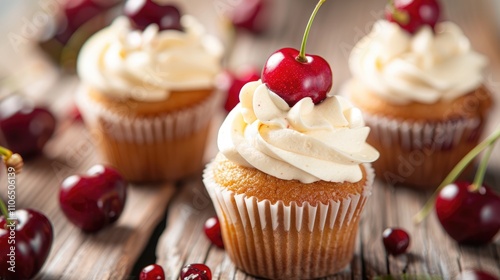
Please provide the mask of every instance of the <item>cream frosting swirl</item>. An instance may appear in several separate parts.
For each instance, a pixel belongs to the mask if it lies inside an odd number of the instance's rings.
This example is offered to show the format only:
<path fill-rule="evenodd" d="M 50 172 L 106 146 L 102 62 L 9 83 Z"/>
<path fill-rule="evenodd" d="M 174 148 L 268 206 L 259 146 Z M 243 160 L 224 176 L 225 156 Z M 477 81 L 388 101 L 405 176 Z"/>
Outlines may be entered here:
<path fill-rule="evenodd" d="M 431 104 L 441 100 L 451 100 L 463 95 L 477 88 L 483 81 L 482 71 L 487 63 L 486 58 L 472 50 L 470 42 L 457 25 L 451 22 L 441 22 L 436 25 L 435 32 L 428 26 L 423 27 L 412 36 L 396 24 L 380 19 L 374 26 L 371 33 L 357 43 L 350 54 L 349 65 L 354 78 L 365 87 L 386 100 L 398 104 L 417 102 Z"/>
<path fill-rule="evenodd" d="M 249 167 L 253 167 L 263 172 L 281 179 L 288 180 L 296 179 L 304 183 L 309 183 L 321 180 L 333 182 L 357 182 L 362 179 L 361 163 L 372 162 L 378 158 L 379 154 L 375 149 L 366 143 L 366 139 L 370 130 L 364 123 L 360 110 L 356 108 L 346 99 L 340 96 L 329 96 L 322 103 L 315 105 L 310 98 L 304 98 L 291 107 L 280 97 L 271 91 L 260 81 L 247 83 L 240 92 L 240 103 L 228 114 L 219 131 L 218 138 L 218 147 L 222 154 L 235 163 Z"/>
<path fill-rule="evenodd" d="M 109 26 L 93 35 L 84 45 L 78 57 L 77 68 L 78 74 L 84 84 L 94 88 L 111 97 L 123 99 L 131 98 L 142 101 L 152 101 L 165 100 L 171 91 L 193 90 L 213 87 L 215 77 L 219 73 L 223 49 L 222 45 L 216 38 L 205 33 L 204 27 L 193 16 L 185 15 L 180 20 L 185 31 L 169 30 L 159 31 L 157 24 L 151 24 L 144 31 L 132 29 L 128 18 L 123 16 L 119 17 Z"/>

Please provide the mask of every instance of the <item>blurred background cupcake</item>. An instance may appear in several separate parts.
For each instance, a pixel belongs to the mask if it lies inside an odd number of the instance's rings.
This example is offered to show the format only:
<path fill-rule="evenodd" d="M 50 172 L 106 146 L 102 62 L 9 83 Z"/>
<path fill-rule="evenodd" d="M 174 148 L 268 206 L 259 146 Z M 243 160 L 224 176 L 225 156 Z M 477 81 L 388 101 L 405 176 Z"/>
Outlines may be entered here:
<path fill-rule="evenodd" d="M 138 182 L 169 180 L 180 179 L 201 169 L 205 145 L 211 117 L 220 105 L 218 95 L 214 85 L 214 79 L 220 71 L 223 47 L 215 37 L 208 35 L 200 22 L 190 15 L 182 15 L 174 5 L 159 5 L 152 1 L 140 1 L 130 0 L 125 3 L 124 11 L 126 15 L 116 18 L 112 24 L 92 36 L 83 47 L 78 58 L 77 69 L 82 85 L 77 97 L 77 103 L 88 127 L 95 136 L 96 143 L 109 163 L 118 168 L 127 180 Z"/>
<path fill-rule="evenodd" d="M 367 141 L 380 151 L 381 157 L 374 165 L 377 175 L 391 184 L 401 184 L 422 188 L 435 188 L 462 157 L 476 145 L 482 133 L 492 101 L 489 93 L 484 84 L 483 71 L 487 64 L 487 59 L 472 49 L 469 41 L 457 25 L 449 21 L 439 21 L 441 10 L 439 3 L 434 1 L 418 2 L 395 1 L 386 7 L 386 18 L 376 22 L 371 32 L 358 42 L 350 54 L 349 65 L 353 78 L 347 82 L 343 89 L 343 94 L 349 96 L 353 103 L 361 109 L 367 123 L 373 130 Z M 427 13 L 418 13 L 424 9 Z"/>

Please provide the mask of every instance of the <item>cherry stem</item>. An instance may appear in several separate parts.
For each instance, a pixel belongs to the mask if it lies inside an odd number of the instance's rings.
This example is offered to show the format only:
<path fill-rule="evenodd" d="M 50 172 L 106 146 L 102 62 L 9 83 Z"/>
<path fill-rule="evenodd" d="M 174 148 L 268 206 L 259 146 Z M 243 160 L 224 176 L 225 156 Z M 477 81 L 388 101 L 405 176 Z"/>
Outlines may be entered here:
<path fill-rule="evenodd" d="M 11 220 L 12 220 L 8 212 L 8 210 L 5 204 L 1 198 L 0 200 L 0 212 L 5 218 L 7 222 L 7 224 L 11 224 Z"/>
<path fill-rule="evenodd" d="M 394 19 L 395 20 L 400 24 L 405 25 L 409 23 L 409 17 L 408 13 L 404 12 L 395 8 L 394 0 L 390 0 L 389 3 L 390 11 Z"/>
<path fill-rule="evenodd" d="M 479 166 L 475 176 L 473 184 L 469 189 L 472 192 L 478 192 L 481 187 L 483 183 L 485 174 L 487 169 L 487 165 L 490 157 L 494 148 L 494 147 L 493 143 L 488 146 L 488 148 L 485 152 Z"/>
<path fill-rule="evenodd" d="M 459 162 L 451 171 L 439 186 L 424 206 L 414 217 L 414 222 L 419 223 L 423 221 L 429 214 L 433 208 L 437 197 L 442 189 L 446 186 L 450 184 L 455 181 L 469 163 L 481 152 L 488 147 L 493 145 L 500 137 L 500 129 L 497 129 L 486 139 L 479 144 L 463 157 Z"/>
<path fill-rule="evenodd" d="M 4 160 L 5 163 L 13 154 L 12 151 L 1 146 L 0 147 L 0 156 L 2 156 Z"/>
<path fill-rule="evenodd" d="M 296 59 L 300 62 L 304 63 L 307 62 L 306 54 L 305 53 L 306 45 L 310 30 L 315 17 L 318 11 L 321 6 L 326 0 L 320 0 L 317 4 L 310 17 L 305 30 L 299 54 Z"/>

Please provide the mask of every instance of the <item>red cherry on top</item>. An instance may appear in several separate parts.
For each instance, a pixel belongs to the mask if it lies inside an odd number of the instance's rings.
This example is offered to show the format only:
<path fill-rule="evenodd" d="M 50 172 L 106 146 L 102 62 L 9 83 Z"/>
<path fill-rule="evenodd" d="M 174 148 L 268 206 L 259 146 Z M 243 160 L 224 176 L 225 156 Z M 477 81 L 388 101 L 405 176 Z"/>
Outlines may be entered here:
<path fill-rule="evenodd" d="M 159 265 L 155 264 L 151 264 L 143 268 L 140 273 L 139 279 L 142 280 L 164 280 L 165 278 L 165 274 L 163 268 Z"/>
<path fill-rule="evenodd" d="M 470 191 L 471 183 L 462 181 L 445 186 L 439 193 L 435 203 L 435 210 L 438 218 L 445 231 L 454 239 L 460 243 L 476 245 L 489 244 L 500 229 L 500 197 L 489 188 L 483 185 L 478 191 Z"/>
<path fill-rule="evenodd" d="M 291 108 L 294 105 L 303 98 L 310 97 L 315 104 L 322 102 L 332 87 L 332 72 L 330 67 L 326 60 L 319 56 L 315 55 L 305 55 L 305 61 L 298 60 L 299 50 L 291 48 L 284 48 L 277 51 L 270 56 L 263 67 L 262 75 L 262 82 L 266 84 L 268 88 L 286 101 Z"/>
<path fill-rule="evenodd" d="M 134 27 L 138 29 L 143 30 L 149 25 L 153 23 L 157 24 L 160 30 L 167 30 L 172 29 L 182 31 L 182 27 L 180 22 L 181 14 L 178 8 L 173 5 L 161 5 L 151 0 L 129 0 L 125 3 L 124 10 L 125 15 L 130 19 Z"/>
<path fill-rule="evenodd" d="M 410 237 L 408 233 L 404 230 L 399 228 L 387 228 L 383 233 L 383 243 L 386 250 L 389 254 L 396 256 L 405 253 L 410 243 Z"/>
<path fill-rule="evenodd" d="M 422 26 L 427 25 L 434 29 L 434 27 L 439 20 L 440 16 L 440 6 L 437 0 L 392 0 L 386 7 L 386 19 L 389 21 L 398 23 L 402 28 L 412 34 L 418 31 Z"/>
<path fill-rule="evenodd" d="M 326 0 L 320 0 L 311 15 L 306 27 L 302 41 L 300 51 L 292 48 L 284 48 L 277 51 L 268 58 L 263 68 L 261 76 L 262 82 L 266 84 L 269 89 L 281 97 L 291 107 L 304 98 L 310 97 L 315 104 L 322 102 L 326 97 L 332 86 L 332 72 L 328 63 L 320 56 L 306 54 L 305 50 L 307 40 L 312 23 L 319 9 Z"/>

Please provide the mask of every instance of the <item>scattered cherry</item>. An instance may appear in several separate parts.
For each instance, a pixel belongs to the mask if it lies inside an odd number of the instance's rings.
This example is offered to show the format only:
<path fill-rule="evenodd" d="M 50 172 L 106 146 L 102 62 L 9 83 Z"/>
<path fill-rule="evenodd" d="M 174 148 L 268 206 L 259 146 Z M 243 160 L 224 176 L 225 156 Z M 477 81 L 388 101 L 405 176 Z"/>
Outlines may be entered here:
<path fill-rule="evenodd" d="M 10 222 L 3 216 L 0 217 L 0 279 L 12 280 L 16 279 L 30 279 L 36 275 L 40 270 L 48 257 L 53 241 L 53 231 L 52 224 L 44 214 L 32 209 L 20 209 L 15 211 L 15 215 L 11 218 L 17 218 Z M 8 269 L 15 265 L 15 271 L 14 273 Z M 13 229 L 15 234 L 13 236 L 10 229 Z M 11 261 L 11 255 L 15 255 Z"/>
<path fill-rule="evenodd" d="M 266 26 L 266 20 L 267 19 L 263 18 L 264 13 L 263 13 L 267 6 L 266 4 L 266 0 L 239 0 L 230 12 L 229 17 L 232 24 L 237 28 L 243 30 L 249 31 L 257 34 L 263 32 Z"/>
<path fill-rule="evenodd" d="M 452 184 L 446 185 L 439 193 L 435 203 L 437 217 L 446 232 L 454 239 L 460 243 L 476 245 L 480 245 L 489 243 L 500 229 L 500 197 L 484 185 L 476 191 L 470 191 L 472 183 L 461 181 Z"/>
<path fill-rule="evenodd" d="M 142 280 L 164 280 L 165 278 L 165 274 L 163 269 L 160 265 L 156 264 L 152 264 L 145 267 L 141 270 L 139 279 Z"/>
<path fill-rule="evenodd" d="M 15 152 L 20 154 L 25 158 L 27 158 L 41 153 L 45 145 L 54 133 L 56 125 L 56 120 L 53 114 L 47 109 L 43 107 L 37 107 L 29 101 L 18 95 L 14 95 L 7 98 L 0 103 L 0 129 L 6 142 L 5 145 Z"/>
<path fill-rule="evenodd" d="M 204 225 L 204 231 L 209 240 L 215 245 L 220 248 L 224 248 L 221 232 L 219 220 L 217 217 L 212 217 L 208 219 L 207 219 Z"/>
<path fill-rule="evenodd" d="M 396 256 L 405 253 L 410 243 L 410 237 L 408 233 L 404 229 L 398 228 L 386 228 L 383 233 L 383 243 L 386 250 L 389 254 Z"/>
<path fill-rule="evenodd" d="M 422 26 L 427 25 L 434 29 L 434 27 L 439 20 L 440 14 L 440 6 L 437 0 L 391 0 L 389 4 L 386 7 L 386 18 L 388 21 L 395 22 L 411 34 L 413 34 L 419 30 Z"/>
<path fill-rule="evenodd" d="M 65 45 L 72 37 L 78 29 L 98 15 L 106 12 L 121 2 L 121 0 L 66 0 L 62 5 L 63 17 L 64 21 L 58 24 L 57 28 L 57 32 L 55 35 L 56 39 Z"/>
<path fill-rule="evenodd" d="M 239 102 L 239 96 L 241 88 L 247 83 L 252 81 L 256 81 L 260 78 L 259 74 L 256 69 L 252 67 L 247 68 L 243 69 L 237 73 L 234 73 L 228 70 L 223 72 L 219 78 L 220 82 L 219 84 L 222 84 L 221 89 L 227 93 L 227 98 L 225 103 L 224 108 L 227 112 L 231 111 Z"/>
<path fill-rule="evenodd" d="M 210 271 L 209 267 L 204 264 L 196 263 L 198 264 L 189 264 L 184 266 L 181 270 L 181 280 L 211 280 L 212 278 L 211 269 Z"/>
<path fill-rule="evenodd" d="M 317 12 L 322 4 L 325 0 L 320 0 L 309 20 L 303 39 L 300 51 L 292 48 L 284 48 L 277 51 L 268 58 L 262 70 L 262 82 L 266 84 L 268 88 L 286 101 L 291 108 L 294 105 L 303 98 L 310 97 L 315 104 L 322 102 L 326 97 L 332 86 L 332 72 L 330 67 L 326 60 L 319 56 L 315 55 L 309 55 L 305 53 L 305 47 L 310 28 Z"/>
<path fill-rule="evenodd" d="M 457 280 L 498 280 L 498 278 L 488 273 L 483 271 L 473 270 L 467 270 L 462 272 Z"/>
<path fill-rule="evenodd" d="M 108 9 L 116 4 L 117 0 L 110 1 L 88 0 L 67 0 L 63 5 L 64 16 L 68 19 L 67 25 L 73 30 L 77 29 L 84 24 L 88 20 L 104 10 Z"/>
<path fill-rule="evenodd" d="M 161 5 L 152 0 L 129 0 L 125 3 L 124 12 L 137 29 L 143 30 L 152 23 L 157 24 L 160 30 L 164 30 L 173 29 L 182 31 L 182 27 L 180 22 L 181 14 L 178 8 L 172 5 Z"/>
<path fill-rule="evenodd" d="M 110 224 L 114 223 L 120 216 L 124 208 L 126 198 L 127 184 L 123 178 L 117 171 L 112 168 L 101 165 L 96 165 L 89 169 L 86 176 L 78 175 L 74 175 L 67 178 L 63 181 L 60 188 L 59 197 L 60 207 L 68 219 L 74 224 L 86 232 L 95 232 Z"/>

